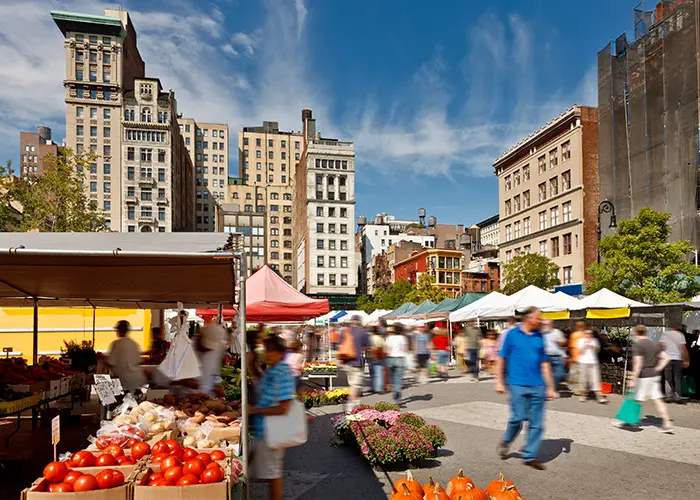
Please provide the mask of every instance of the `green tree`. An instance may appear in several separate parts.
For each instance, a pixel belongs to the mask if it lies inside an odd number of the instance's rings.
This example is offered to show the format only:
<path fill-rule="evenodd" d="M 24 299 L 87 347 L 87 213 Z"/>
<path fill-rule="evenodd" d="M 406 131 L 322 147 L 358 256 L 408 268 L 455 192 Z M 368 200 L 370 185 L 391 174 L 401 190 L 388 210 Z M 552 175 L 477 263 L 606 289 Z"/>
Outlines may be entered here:
<path fill-rule="evenodd" d="M 407 295 L 406 299 L 416 304 L 419 304 L 427 300 L 437 303 L 445 299 L 446 295 L 443 289 L 435 285 L 436 281 L 435 277 L 428 273 L 423 273 L 418 279 L 417 283 Z"/>
<path fill-rule="evenodd" d="M 668 242 L 671 229 L 669 223 L 670 213 L 659 213 L 648 207 L 641 209 L 636 217 L 620 221 L 616 234 L 604 237 L 598 246 L 603 262 L 590 265 L 587 272 L 593 279 L 586 285 L 586 292 L 591 293 L 606 288 L 632 299 L 649 303 L 664 303 L 685 301 L 694 298 L 700 291 L 700 284 L 696 279 L 700 274 L 700 270 L 687 259 L 694 247 L 687 241 Z"/>
<path fill-rule="evenodd" d="M 385 287 L 378 288 L 372 296 L 363 296 L 358 299 L 357 307 L 365 312 L 370 313 L 377 309 L 383 309 L 394 310 L 407 301 L 408 294 L 412 292 L 413 287 L 409 281 L 404 279 L 391 284 Z"/>
<path fill-rule="evenodd" d="M 10 231 L 73 232 L 95 232 L 108 230 L 104 212 L 97 207 L 96 203 L 87 197 L 83 185 L 85 180 L 83 172 L 89 171 L 91 164 L 95 163 L 96 158 L 94 154 L 77 154 L 68 149 L 57 156 L 47 155 L 44 159 L 46 167 L 42 173 L 24 178 L 19 178 L 3 175 L 3 184 L 0 189 L 4 189 L 3 202 L 0 206 L 0 226 Z M 17 210 L 12 213 L 13 206 Z"/>
<path fill-rule="evenodd" d="M 502 289 L 503 293 L 510 295 L 523 289 L 530 285 L 534 285 L 545 290 L 552 288 L 560 283 L 558 277 L 559 267 L 548 258 L 539 254 L 529 253 L 525 253 L 514 257 L 511 261 L 503 267 L 503 281 L 505 284 Z"/>

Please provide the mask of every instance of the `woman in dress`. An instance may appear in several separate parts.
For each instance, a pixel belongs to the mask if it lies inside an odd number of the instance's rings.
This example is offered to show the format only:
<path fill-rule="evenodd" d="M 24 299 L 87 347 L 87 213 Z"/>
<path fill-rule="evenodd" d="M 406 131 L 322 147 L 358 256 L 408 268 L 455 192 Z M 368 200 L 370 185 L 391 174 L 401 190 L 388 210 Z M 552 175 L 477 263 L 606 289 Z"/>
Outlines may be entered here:
<path fill-rule="evenodd" d="M 482 364 L 488 372 L 489 374 L 493 374 L 493 370 L 498 352 L 498 341 L 496 337 L 496 332 L 492 330 L 488 330 L 486 338 L 481 340 L 481 354 Z"/>

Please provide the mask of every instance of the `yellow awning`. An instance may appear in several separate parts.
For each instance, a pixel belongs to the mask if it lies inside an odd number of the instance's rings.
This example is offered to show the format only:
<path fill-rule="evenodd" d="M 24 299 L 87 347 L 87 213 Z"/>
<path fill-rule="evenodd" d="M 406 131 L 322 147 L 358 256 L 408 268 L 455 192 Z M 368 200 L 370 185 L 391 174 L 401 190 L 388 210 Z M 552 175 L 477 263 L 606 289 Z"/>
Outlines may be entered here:
<path fill-rule="evenodd" d="M 588 309 L 586 317 L 590 319 L 609 319 L 628 318 L 631 313 L 629 306 L 628 308 L 600 309 Z"/>
<path fill-rule="evenodd" d="M 558 320 L 562 320 L 571 318 L 570 317 L 570 312 L 568 311 L 560 311 L 556 312 L 543 312 L 541 315 L 543 319 Z"/>

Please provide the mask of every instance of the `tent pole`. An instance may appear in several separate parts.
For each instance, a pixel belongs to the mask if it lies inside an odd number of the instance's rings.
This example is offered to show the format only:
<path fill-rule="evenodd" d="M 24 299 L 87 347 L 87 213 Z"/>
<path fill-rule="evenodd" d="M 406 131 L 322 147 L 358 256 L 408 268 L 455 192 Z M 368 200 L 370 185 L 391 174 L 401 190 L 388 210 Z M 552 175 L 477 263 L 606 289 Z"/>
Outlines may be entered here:
<path fill-rule="evenodd" d="M 33 361 L 33 365 L 38 365 L 38 298 L 34 296 L 33 303 L 33 350 L 32 355 Z"/>
<path fill-rule="evenodd" d="M 452 324 L 448 317 L 447 323 L 448 322 L 449 341 L 450 343 L 450 360 L 453 361 L 454 359 L 453 355 L 454 353 L 453 345 Z"/>
<path fill-rule="evenodd" d="M 96 308 L 94 305 L 93 307 L 92 329 L 92 345 L 93 349 L 95 349 L 96 335 Z"/>
<path fill-rule="evenodd" d="M 248 448 L 249 419 L 248 410 L 247 362 L 246 321 L 246 278 L 247 270 L 245 252 L 241 250 L 239 260 L 240 264 L 239 268 L 240 272 L 239 281 L 239 303 L 238 314 L 242 345 L 240 350 L 241 354 L 241 399 L 242 421 L 242 430 L 240 439 L 243 468 L 243 473 L 245 477 L 243 497 L 246 500 L 249 498 L 249 487 L 248 464 L 249 453 Z"/>
<path fill-rule="evenodd" d="M 627 370 L 629 351 L 629 347 L 631 332 L 631 327 L 628 327 L 628 331 L 627 344 L 625 352 L 625 359 L 623 377 L 623 395 L 626 394 L 626 388 Z"/>

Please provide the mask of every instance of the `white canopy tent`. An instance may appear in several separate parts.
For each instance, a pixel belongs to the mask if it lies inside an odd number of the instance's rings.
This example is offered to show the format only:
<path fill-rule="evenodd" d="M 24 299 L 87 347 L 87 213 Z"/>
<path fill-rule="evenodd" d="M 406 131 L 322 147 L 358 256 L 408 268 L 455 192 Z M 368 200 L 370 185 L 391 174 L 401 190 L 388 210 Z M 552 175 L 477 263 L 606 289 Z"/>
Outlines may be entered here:
<path fill-rule="evenodd" d="M 338 321 L 338 323 L 345 324 L 351 322 L 355 316 L 359 316 L 361 324 L 365 324 L 370 316 L 370 315 L 363 311 L 359 310 L 353 310 L 349 311 L 345 311 L 348 313 L 342 317 Z"/>
<path fill-rule="evenodd" d="M 464 312 L 457 311 L 449 316 L 451 321 L 464 321 L 468 319 L 478 318 L 481 320 L 494 320 L 507 318 L 530 307 L 536 307 L 545 312 L 551 312 L 568 311 L 572 303 L 569 298 L 564 298 L 553 293 L 548 292 L 533 285 L 531 285 L 509 296 L 504 296 L 493 298 L 492 302 L 489 306 L 478 310 L 466 311 L 470 317 L 465 317 Z M 493 295 L 493 293 L 478 301 L 470 305 L 472 306 L 477 305 L 482 301 Z"/>
<path fill-rule="evenodd" d="M 618 294 L 606 288 L 604 288 L 591 295 L 585 297 L 579 300 L 579 309 L 610 309 L 625 308 L 648 307 L 648 305 L 628 298 Z"/>
<path fill-rule="evenodd" d="M 392 311 L 391 310 L 385 309 L 377 309 L 370 314 L 364 322 L 365 325 L 369 326 L 373 326 L 378 324 L 380 318 L 385 315 Z"/>
<path fill-rule="evenodd" d="M 582 309 L 580 302 L 580 300 L 565 293 L 560 291 L 558 291 L 553 294 L 557 297 L 564 303 L 568 304 L 568 309 L 573 311 Z"/>
<path fill-rule="evenodd" d="M 494 291 L 480 299 L 462 308 L 450 313 L 449 318 L 450 322 L 459 322 L 477 318 L 483 314 L 486 310 L 508 298 L 508 296 L 498 292 Z"/>

